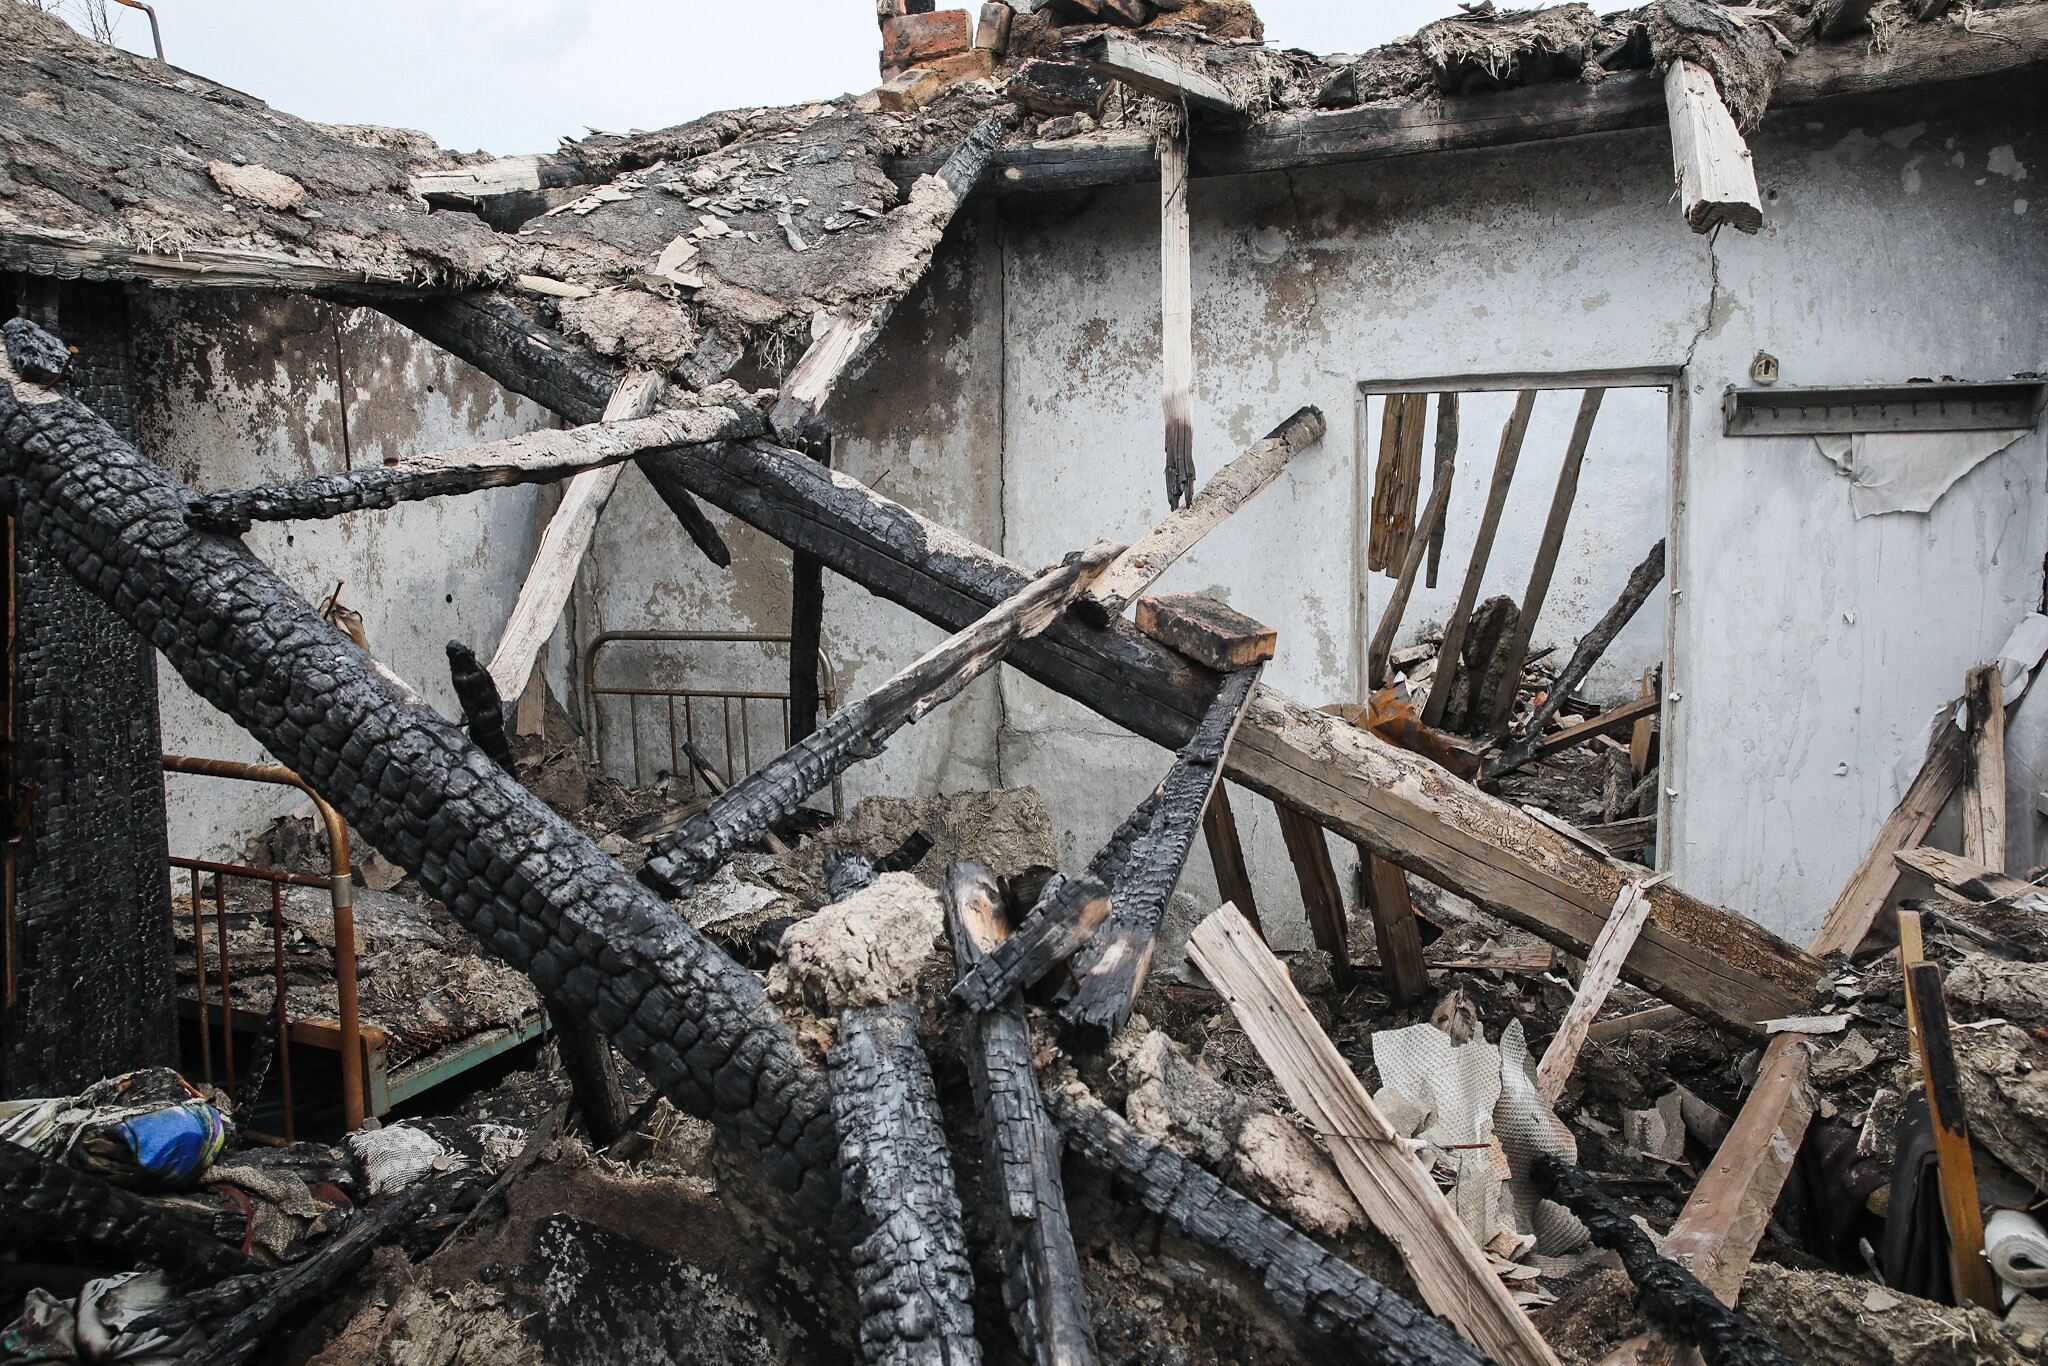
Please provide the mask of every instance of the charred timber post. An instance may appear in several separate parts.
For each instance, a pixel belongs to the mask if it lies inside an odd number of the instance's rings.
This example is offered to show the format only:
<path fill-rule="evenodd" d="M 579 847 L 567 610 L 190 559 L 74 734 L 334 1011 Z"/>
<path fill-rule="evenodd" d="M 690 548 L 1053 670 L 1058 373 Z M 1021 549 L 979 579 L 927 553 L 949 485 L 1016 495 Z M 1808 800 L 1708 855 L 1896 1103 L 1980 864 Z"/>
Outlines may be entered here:
<path fill-rule="evenodd" d="M 164 1268 L 174 1279 L 189 1285 L 262 1270 L 261 1265 L 248 1256 L 192 1229 L 96 1176 L 44 1158 L 26 1148 L 0 1140 L 0 1245 L 25 1248 L 48 1238 L 75 1239 L 98 1246 L 116 1248 Z"/>
<path fill-rule="evenodd" d="M 1031 1038 L 1018 994 L 1012 992 L 990 1011 L 969 1013 L 962 1023 L 963 1051 L 975 1097 L 989 1179 L 994 1187 L 1005 1272 L 1004 1297 L 1016 1338 L 1039 1366 L 1090 1366 L 1097 1360 L 1090 1312 L 1070 1226 L 1061 1173 L 1062 1140 L 1046 1109 L 1033 1061 Z M 986 867 L 958 861 L 947 868 L 943 891 L 957 972 L 964 975 L 1006 936 L 1003 893 Z"/>
<path fill-rule="evenodd" d="M 1282 1308 L 1325 1336 L 1343 1341 L 1376 1366 L 1491 1366 L 1492 1360 L 1463 1339 L 1444 1321 L 1376 1282 L 1174 1150 L 1142 1134 L 1078 1085 L 1045 1092 L 1046 1105 L 1073 1153 L 1121 1178 L 1143 1207 L 1164 1217 L 1181 1236 L 1237 1259 L 1262 1276 L 1265 1286 Z"/>
<path fill-rule="evenodd" d="M 847 1196 L 859 1206 L 864 1226 L 852 1253 L 855 1284 L 862 1315 L 858 1333 L 865 1358 L 872 1363 L 933 1363 L 937 1366 L 977 1366 L 982 1356 L 973 1334 L 972 1283 L 958 1198 L 928 1061 L 918 1041 L 916 1002 L 905 999 L 881 1006 L 848 1008 L 840 1016 L 838 1037 L 828 1055 L 832 1104 L 838 1127 L 841 1170 Z"/>
<path fill-rule="evenodd" d="M 361 510 L 389 508 L 405 502 L 531 483 L 555 482 L 672 446 L 757 436 L 766 429 L 760 413 L 744 403 L 672 409 L 644 417 L 580 426 L 566 430 L 543 429 L 502 440 L 444 451 L 391 465 L 336 472 L 290 482 L 195 496 L 186 520 L 199 529 L 241 534 L 255 522 L 326 519 Z"/>
<path fill-rule="evenodd" d="M 1075 554 L 968 627 L 946 640 L 753 774 L 735 784 L 676 832 L 654 842 L 639 879 L 666 897 L 680 897 L 740 849 L 762 838 L 775 822 L 854 763 L 883 753 L 884 742 L 905 724 L 914 724 L 1001 660 L 1015 641 L 1041 633 L 1123 548 L 1119 543 L 1100 542 Z"/>
<path fill-rule="evenodd" d="M 1709 1366 L 1794 1366 L 1792 1359 L 1746 1317 L 1724 1305 L 1700 1280 L 1678 1263 L 1658 1254 L 1648 1235 L 1581 1170 L 1546 1152 L 1537 1156 L 1531 1174 L 1541 1192 L 1566 1207 L 1584 1223 L 1596 1244 L 1618 1253 L 1629 1276 L 1641 1292 L 1645 1309 L 1682 1339 L 1696 1345 Z"/>
<path fill-rule="evenodd" d="M 508 774 L 514 773 L 514 764 L 504 727 L 504 708 L 495 684 L 486 668 L 467 645 L 452 640 L 447 643 L 446 650 L 450 665 L 451 682 L 463 714 L 465 731 L 481 751 Z"/>
<path fill-rule="evenodd" d="M 16 379 L 10 368 L 0 375 L 0 459 L 12 481 L 25 534 L 41 538 L 76 577 L 151 641 L 190 686 L 306 780 L 392 861 L 409 869 L 485 944 L 602 1029 L 678 1108 L 711 1119 L 814 1219 L 828 1223 L 837 1204 L 836 1139 L 823 1075 L 805 1061 L 757 980 L 484 756 L 466 737 L 335 629 L 236 540 L 193 530 L 183 520 L 189 493 L 82 405 Z"/>
<path fill-rule="evenodd" d="M 422 302 L 379 298 L 355 300 L 376 309 L 475 367 L 506 388 L 526 396 L 579 427 L 601 422 L 621 372 L 596 361 L 588 352 L 538 324 L 515 305 L 494 296 L 477 294 Z M 701 551 L 721 569 L 730 565 L 730 552 L 700 506 L 678 480 L 656 473 L 643 453 L 634 462 Z"/>
<path fill-rule="evenodd" d="M 1157 811 L 1112 883 L 1111 910 L 1105 925 L 1074 955 L 1073 967 L 1079 986 L 1073 997 L 1061 1005 L 1061 1014 L 1077 1047 L 1099 1050 L 1124 1026 L 1149 969 L 1154 941 L 1166 904 L 1178 882 L 1201 818 L 1262 667 L 1254 666 L 1228 675 L 1194 736 L 1180 752 L 1162 787 Z"/>

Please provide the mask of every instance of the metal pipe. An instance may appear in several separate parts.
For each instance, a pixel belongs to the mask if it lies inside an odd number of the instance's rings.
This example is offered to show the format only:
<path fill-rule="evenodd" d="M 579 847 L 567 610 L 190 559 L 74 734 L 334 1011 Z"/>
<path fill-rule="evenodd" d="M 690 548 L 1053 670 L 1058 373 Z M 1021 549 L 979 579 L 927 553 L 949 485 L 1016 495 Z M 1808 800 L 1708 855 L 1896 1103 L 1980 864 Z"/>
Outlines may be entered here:
<path fill-rule="evenodd" d="M 214 887 L 216 910 L 216 934 L 219 953 L 219 978 L 221 998 L 221 1023 L 225 1089 L 230 1098 L 236 1094 L 236 1081 L 232 1037 L 233 1030 L 231 996 L 230 962 L 224 874 L 216 873 Z"/>
<path fill-rule="evenodd" d="M 143 11 L 148 15 L 157 59 L 160 63 L 165 60 L 157 17 L 152 6 L 137 0 L 116 0 L 116 2 L 126 7 Z"/>
<path fill-rule="evenodd" d="M 288 1031 L 283 926 L 283 881 L 272 880 L 272 916 L 275 986 L 275 1009 L 283 1107 L 285 1144 L 290 1145 L 295 1141 L 290 1054 Z"/>
<path fill-rule="evenodd" d="M 202 1055 L 202 1080 L 208 1085 L 212 1084 L 212 1060 L 206 996 L 206 963 L 204 951 L 203 903 L 199 870 L 192 870 L 190 901 L 193 919 L 195 955 L 195 975 L 197 994 L 199 1035 Z"/>
<path fill-rule="evenodd" d="M 161 757 L 165 771 L 296 787 L 310 797 L 326 823 L 332 872 L 328 881 L 333 909 L 345 1128 L 351 1131 L 361 1128 L 364 1118 L 365 1098 L 357 983 L 356 947 L 349 845 L 345 820 L 308 783 L 286 767 L 172 755 Z"/>

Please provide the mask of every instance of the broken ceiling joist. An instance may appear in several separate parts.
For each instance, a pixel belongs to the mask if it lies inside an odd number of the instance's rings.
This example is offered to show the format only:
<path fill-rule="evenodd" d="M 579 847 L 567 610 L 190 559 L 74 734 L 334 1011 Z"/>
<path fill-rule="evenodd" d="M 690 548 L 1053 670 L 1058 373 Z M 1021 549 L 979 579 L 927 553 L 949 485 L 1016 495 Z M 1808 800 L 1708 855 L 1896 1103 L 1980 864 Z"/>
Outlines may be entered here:
<path fill-rule="evenodd" d="M 540 429 L 511 438 L 438 452 L 379 467 L 364 467 L 281 484 L 197 495 L 186 513 L 189 524 L 207 530 L 241 534 L 254 522 L 323 519 L 359 510 L 391 507 L 400 503 L 520 484 L 557 481 L 673 446 L 760 436 L 767 425 L 758 410 L 742 402 L 672 409 L 645 417 L 560 429 Z"/>
<path fill-rule="evenodd" d="M 1198 64 L 1177 57 L 1130 36 L 1105 30 L 1065 44 L 1061 54 L 1148 94 L 1201 113 L 1242 121 L 1250 107 Z"/>

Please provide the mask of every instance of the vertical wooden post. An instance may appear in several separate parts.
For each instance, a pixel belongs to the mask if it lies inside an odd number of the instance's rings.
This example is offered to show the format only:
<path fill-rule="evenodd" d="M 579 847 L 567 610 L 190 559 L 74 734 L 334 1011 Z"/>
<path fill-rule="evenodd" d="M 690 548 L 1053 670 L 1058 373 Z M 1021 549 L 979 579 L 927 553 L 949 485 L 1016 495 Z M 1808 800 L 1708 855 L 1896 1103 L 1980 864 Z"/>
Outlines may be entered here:
<path fill-rule="evenodd" d="M 1437 420 L 1434 447 L 1433 490 L 1440 483 L 1447 484 L 1452 475 L 1459 441 L 1459 395 L 1453 391 L 1438 395 Z M 1427 587 L 1433 589 L 1437 586 L 1439 563 L 1444 540 L 1447 516 L 1439 516 L 1430 534 L 1426 578 Z"/>
<path fill-rule="evenodd" d="M 1996 872 L 2006 872 L 2005 715 L 2000 672 L 1996 663 L 1970 670 L 1966 685 L 1969 726 L 1969 761 L 1962 805 L 1964 856 Z"/>
<path fill-rule="evenodd" d="M 1295 868 L 1310 926 L 1317 946 L 1331 956 L 1334 981 L 1339 991 L 1349 991 L 1354 981 L 1348 954 L 1348 927 L 1342 893 L 1329 853 L 1322 827 L 1311 818 L 1283 804 L 1274 803 L 1284 837 Z"/>
<path fill-rule="evenodd" d="M 1221 899 L 1234 903 L 1263 940 L 1263 929 L 1258 915 L 1238 830 L 1227 794 L 1225 782 L 1219 779 L 1211 793 L 1203 814 L 1203 832 L 1215 871 Z"/>
<path fill-rule="evenodd" d="M 1187 190 L 1187 132 L 1183 121 L 1160 133 L 1157 142 L 1161 176 L 1162 344 L 1166 477 L 1169 508 L 1189 506 L 1195 493 L 1195 472 L 1192 456 L 1192 332 L 1191 269 Z"/>
<path fill-rule="evenodd" d="M 1427 412 L 1427 394 L 1388 394 L 1384 401 L 1368 547 L 1368 571 L 1393 571 L 1404 562 L 1416 531 L 1415 516 L 1420 478 L 1420 453 Z"/>
<path fill-rule="evenodd" d="M 1604 395 L 1603 388 L 1588 388 L 1583 394 L 1580 408 L 1564 457 L 1548 518 L 1544 527 L 1507 657 L 1509 662 L 1494 697 L 1486 703 L 1484 730 L 1504 726 L 1512 713 L 1528 645 L 1545 600 L 1575 498 L 1579 476 L 1592 429 Z"/>
<path fill-rule="evenodd" d="M 1520 391 L 1515 407 L 1502 433 L 1489 494 L 1460 596 L 1447 627 L 1431 689 L 1423 714 L 1425 725 L 1440 726 L 1448 702 L 1467 626 L 1481 586 L 1490 552 L 1532 413 L 1536 390 Z"/>
<path fill-rule="evenodd" d="M 1938 1160 L 1943 1209 L 1949 1235 L 1952 1279 L 1957 1302 L 1990 1309 L 1996 1306 L 1996 1288 L 1990 1266 L 1983 1255 L 1984 1231 L 1966 1117 L 1938 965 L 1922 962 L 1904 968 L 1908 998 L 1913 1002 L 1916 1019 L 1914 1029 Z"/>
<path fill-rule="evenodd" d="M 1644 777 L 1649 767 L 1650 751 L 1656 723 L 1654 718 L 1646 716 L 1635 723 L 1631 733 L 1630 755 L 1632 775 L 1639 781 Z M 1657 691 L 1656 667 L 1645 669 L 1640 685 L 1639 696 L 1645 698 L 1654 697 Z"/>
<path fill-rule="evenodd" d="M 1435 484 L 1421 524 L 1417 526 L 1409 542 L 1396 584 L 1368 650 L 1368 688 L 1376 691 L 1385 685 L 1388 659 L 1408 602 L 1428 537 L 1442 528 L 1449 490 L 1449 482 L 1454 473 L 1452 465 L 1441 465 L 1437 471 Z"/>
<path fill-rule="evenodd" d="M 1403 1006 L 1422 998 L 1428 987 L 1419 926 L 1402 867 L 1375 856 L 1359 845 L 1363 883 L 1368 891 L 1383 979 L 1394 1005 Z"/>

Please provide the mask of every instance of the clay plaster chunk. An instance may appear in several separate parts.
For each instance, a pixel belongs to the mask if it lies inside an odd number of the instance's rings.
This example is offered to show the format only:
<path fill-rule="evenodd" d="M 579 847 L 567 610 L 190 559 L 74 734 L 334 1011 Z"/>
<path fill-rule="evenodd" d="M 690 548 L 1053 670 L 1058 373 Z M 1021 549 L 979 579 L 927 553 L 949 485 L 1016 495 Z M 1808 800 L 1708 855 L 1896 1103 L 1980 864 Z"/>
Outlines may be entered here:
<path fill-rule="evenodd" d="M 275 210 L 290 211 L 299 207 L 305 196 L 305 187 L 295 180 L 258 164 L 239 166 L 223 161 L 213 161 L 208 164 L 208 172 L 219 188 L 224 192 Z"/>
<path fill-rule="evenodd" d="M 848 1007 L 880 1005 L 910 992 L 919 967 L 932 951 L 944 920 L 940 894 L 910 873 L 882 874 L 874 883 L 789 929 L 782 940 L 783 959 L 768 975 L 768 994 L 785 1004 L 800 1005 L 820 1016 L 836 1015 Z"/>

